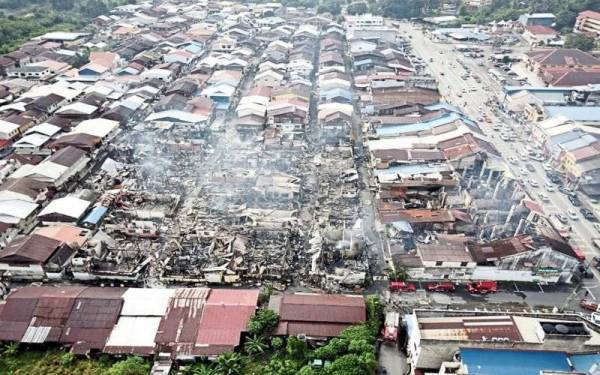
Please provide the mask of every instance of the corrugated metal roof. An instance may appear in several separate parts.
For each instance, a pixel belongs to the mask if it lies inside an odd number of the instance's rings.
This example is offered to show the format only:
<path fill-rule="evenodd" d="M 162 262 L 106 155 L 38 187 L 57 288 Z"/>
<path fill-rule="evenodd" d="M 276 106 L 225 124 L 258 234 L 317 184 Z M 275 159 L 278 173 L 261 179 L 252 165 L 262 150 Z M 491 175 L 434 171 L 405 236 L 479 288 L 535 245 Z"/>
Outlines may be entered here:
<path fill-rule="evenodd" d="M 174 295 L 176 289 L 159 289 L 129 288 L 123 295 L 124 302 L 121 314 L 123 316 L 162 316 L 166 313 L 170 298 Z"/>
<path fill-rule="evenodd" d="M 366 310 L 363 296 L 336 295 L 326 294 L 284 294 L 279 313 L 282 321 L 317 322 L 346 323 L 355 323 L 364 322 L 366 318 Z"/>

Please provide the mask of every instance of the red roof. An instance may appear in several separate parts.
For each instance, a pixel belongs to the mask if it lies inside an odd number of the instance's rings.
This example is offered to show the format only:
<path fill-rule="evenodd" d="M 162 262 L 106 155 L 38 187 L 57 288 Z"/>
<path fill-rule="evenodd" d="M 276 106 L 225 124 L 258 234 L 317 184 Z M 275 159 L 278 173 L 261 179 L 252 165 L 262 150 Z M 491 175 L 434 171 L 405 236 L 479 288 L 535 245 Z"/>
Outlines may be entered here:
<path fill-rule="evenodd" d="M 600 12 L 593 11 L 589 10 L 587 10 L 579 13 L 578 18 L 591 18 L 596 20 L 600 20 Z"/>
<path fill-rule="evenodd" d="M 207 304 L 234 305 L 240 305 L 251 306 L 255 307 L 257 303 L 259 292 L 258 290 L 230 289 L 211 289 L 210 295 L 207 300 Z"/>
<path fill-rule="evenodd" d="M 331 294 L 283 294 L 279 313 L 282 321 L 320 322 L 341 323 L 359 323 L 365 321 L 365 304 L 364 299 L 360 296 L 335 295 Z"/>
<path fill-rule="evenodd" d="M 210 305 L 206 305 L 203 312 L 196 343 L 202 345 L 228 345 L 237 346 L 240 341 L 242 331 L 245 331 L 250 319 L 254 314 L 256 308 L 256 304 L 252 306 Z"/>
<path fill-rule="evenodd" d="M 557 34 L 555 30 L 549 27 L 541 25 L 532 25 L 526 27 L 526 30 L 535 35 L 552 35 Z"/>

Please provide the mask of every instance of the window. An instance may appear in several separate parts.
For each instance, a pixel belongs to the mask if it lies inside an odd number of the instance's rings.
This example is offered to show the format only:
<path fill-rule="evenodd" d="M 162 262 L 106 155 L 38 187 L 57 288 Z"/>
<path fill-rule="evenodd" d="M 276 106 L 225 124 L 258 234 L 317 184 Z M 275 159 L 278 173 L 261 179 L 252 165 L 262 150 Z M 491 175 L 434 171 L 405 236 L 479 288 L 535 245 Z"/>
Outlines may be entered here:
<path fill-rule="evenodd" d="M 468 264 L 468 262 L 461 262 L 460 266 L 462 267 L 466 267 Z"/>
<path fill-rule="evenodd" d="M 442 266 L 443 265 L 443 261 L 436 261 L 436 264 L 434 265 L 438 266 Z"/>

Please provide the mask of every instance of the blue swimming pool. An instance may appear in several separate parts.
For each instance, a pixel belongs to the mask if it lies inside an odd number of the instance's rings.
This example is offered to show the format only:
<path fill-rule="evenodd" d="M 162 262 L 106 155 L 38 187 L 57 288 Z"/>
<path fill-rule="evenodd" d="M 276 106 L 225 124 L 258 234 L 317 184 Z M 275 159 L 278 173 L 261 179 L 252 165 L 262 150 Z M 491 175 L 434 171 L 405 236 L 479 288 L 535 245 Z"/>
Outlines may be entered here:
<path fill-rule="evenodd" d="M 567 354 L 563 352 L 543 351 L 498 350 L 488 349 L 460 348 L 462 363 L 468 365 L 469 375 L 539 375 L 541 370 L 570 371 L 571 369 L 567 360 Z"/>

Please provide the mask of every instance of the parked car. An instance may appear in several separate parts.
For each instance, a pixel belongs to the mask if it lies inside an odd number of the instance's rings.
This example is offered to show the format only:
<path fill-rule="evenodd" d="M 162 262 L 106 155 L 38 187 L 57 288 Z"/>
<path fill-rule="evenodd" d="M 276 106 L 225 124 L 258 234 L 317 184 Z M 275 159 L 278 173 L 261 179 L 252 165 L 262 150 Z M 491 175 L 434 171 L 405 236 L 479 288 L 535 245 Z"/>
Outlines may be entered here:
<path fill-rule="evenodd" d="M 527 170 L 530 172 L 535 172 L 536 169 L 535 168 L 531 163 L 527 163 L 526 166 Z"/>
<path fill-rule="evenodd" d="M 558 191 L 566 195 L 570 196 L 574 196 L 577 194 L 571 190 L 570 190 L 563 186 L 559 186 L 558 189 Z"/>
<path fill-rule="evenodd" d="M 577 220 L 579 219 L 576 212 L 573 210 L 568 210 L 567 213 L 568 217 L 572 220 Z"/>
<path fill-rule="evenodd" d="M 389 287 L 390 291 L 395 292 L 415 292 L 416 290 L 416 286 L 412 283 L 405 282 L 401 281 L 393 281 L 389 283 Z"/>
<path fill-rule="evenodd" d="M 561 214 L 556 214 L 557 219 L 562 223 L 564 224 L 568 223 L 568 219 L 565 215 Z"/>
<path fill-rule="evenodd" d="M 529 182 L 530 185 L 535 188 L 539 187 L 539 183 L 533 179 L 530 179 Z"/>
<path fill-rule="evenodd" d="M 549 192 L 554 192 L 556 190 L 555 186 L 551 183 L 550 182 L 546 182 L 545 185 L 545 189 Z"/>
<path fill-rule="evenodd" d="M 434 283 L 428 283 L 425 288 L 429 291 L 436 292 L 451 292 L 455 291 L 455 285 L 451 282 L 438 282 Z"/>
<path fill-rule="evenodd" d="M 583 216 L 588 220 L 594 222 L 598 221 L 596 217 L 592 211 L 586 208 L 580 208 L 580 211 Z"/>
<path fill-rule="evenodd" d="M 581 206 L 581 202 L 577 196 L 575 195 L 569 195 L 568 198 L 572 205 L 576 207 L 580 207 Z"/>
<path fill-rule="evenodd" d="M 550 200 L 549 196 L 546 194 L 540 192 L 538 195 L 542 202 L 549 202 Z"/>
<path fill-rule="evenodd" d="M 594 223 L 593 225 L 596 231 L 600 233 L 600 223 Z"/>

